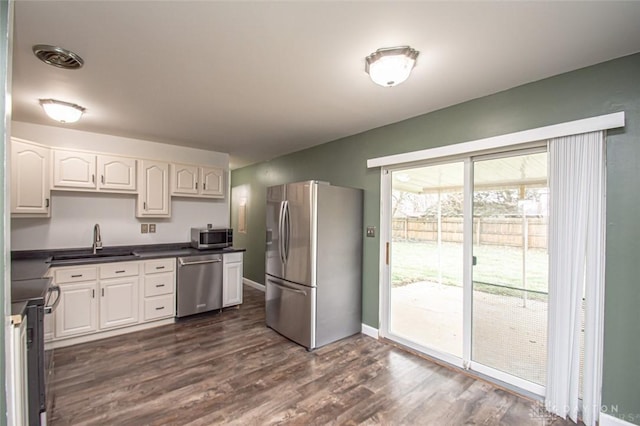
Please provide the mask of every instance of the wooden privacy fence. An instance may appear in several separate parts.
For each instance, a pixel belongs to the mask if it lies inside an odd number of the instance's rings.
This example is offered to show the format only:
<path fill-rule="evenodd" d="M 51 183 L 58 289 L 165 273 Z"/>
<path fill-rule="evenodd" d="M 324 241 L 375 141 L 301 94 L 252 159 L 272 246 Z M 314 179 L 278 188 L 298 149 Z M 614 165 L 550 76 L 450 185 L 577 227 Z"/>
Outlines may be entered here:
<path fill-rule="evenodd" d="M 547 220 L 539 217 L 525 218 L 473 218 L 473 236 L 475 244 L 479 244 L 523 247 L 523 241 L 528 241 L 528 248 L 547 249 Z M 437 241 L 438 235 L 438 221 L 434 218 L 397 218 L 392 220 L 393 240 L 418 241 Z M 441 222 L 441 237 L 443 242 L 463 242 L 463 218 L 443 218 Z"/>

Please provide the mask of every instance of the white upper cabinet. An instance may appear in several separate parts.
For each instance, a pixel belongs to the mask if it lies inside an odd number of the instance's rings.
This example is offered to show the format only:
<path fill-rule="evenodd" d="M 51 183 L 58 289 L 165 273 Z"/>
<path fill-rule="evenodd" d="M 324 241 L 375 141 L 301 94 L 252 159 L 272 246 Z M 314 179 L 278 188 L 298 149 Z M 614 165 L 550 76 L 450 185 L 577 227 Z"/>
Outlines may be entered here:
<path fill-rule="evenodd" d="M 53 162 L 53 189 L 70 190 L 96 190 L 112 192 L 136 192 L 136 160 L 132 158 L 54 149 Z"/>
<path fill-rule="evenodd" d="M 172 178 L 171 181 L 172 195 L 197 195 L 199 190 L 198 186 L 199 174 L 199 167 L 190 165 L 178 164 L 171 164 L 171 174 Z"/>
<path fill-rule="evenodd" d="M 137 217 L 166 217 L 170 216 L 169 184 L 169 163 L 144 160 L 140 160 L 140 172 L 138 175 L 138 184 L 139 192 L 137 204 Z"/>
<path fill-rule="evenodd" d="M 220 168 L 200 167 L 200 180 L 202 184 L 201 194 L 204 195 L 214 197 L 224 197 L 224 170 Z"/>
<path fill-rule="evenodd" d="M 132 158 L 99 155 L 97 158 L 97 164 L 99 177 L 98 184 L 98 188 L 102 190 L 111 190 L 132 192 L 136 191 L 136 160 Z"/>
<path fill-rule="evenodd" d="M 11 214 L 15 217 L 50 217 L 50 187 L 49 183 L 50 169 L 50 149 L 48 148 L 13 139 L 11 147 Z"/>
<path fill-rule="evenodd" d="M 67 188 L 76 189 L 80 188 L 91 189 L 96 189 L 96 156 L 93 154 L 79 152 L 59 150 L 55 149 L 53 157 L 53 189 L 63 189 Z"/>
<path fill-rule="evenodd" d="M 178 196 L 198 197 L 209 198 L 224 198 L 224 169 L 211 167 L 181 164 L 171 164 L 171 195 Z"/>

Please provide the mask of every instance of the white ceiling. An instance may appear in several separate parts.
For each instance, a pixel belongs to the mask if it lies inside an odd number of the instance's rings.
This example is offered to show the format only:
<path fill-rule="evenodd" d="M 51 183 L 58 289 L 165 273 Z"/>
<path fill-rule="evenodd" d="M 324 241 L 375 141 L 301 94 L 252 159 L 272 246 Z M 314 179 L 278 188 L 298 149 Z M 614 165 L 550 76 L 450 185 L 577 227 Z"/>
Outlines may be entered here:
<path fill-rule="evenodd" d="M 275 157 L 567 71 L 640 51 L 640 2 L 375 2 L 291 1 L 287 2 L 137 1 L 16 1 L 13 56 L 13 120 L 59 126 L 45 116 L 38 104 L 39 98 L 53 98 L 86 106 L 86 115 L 70 128 L 226 152 L 230 153 L 232 168 Z M 410 80 L 392 89 L 375 86 L 364 71 L 364 57 L 378 48 L 408 44 L 421 52 Z M 31 52 L 33 44 L 53 44 L 74 51 L 86 61 L 81 70 L 61 70 L 40 62 Z"/>

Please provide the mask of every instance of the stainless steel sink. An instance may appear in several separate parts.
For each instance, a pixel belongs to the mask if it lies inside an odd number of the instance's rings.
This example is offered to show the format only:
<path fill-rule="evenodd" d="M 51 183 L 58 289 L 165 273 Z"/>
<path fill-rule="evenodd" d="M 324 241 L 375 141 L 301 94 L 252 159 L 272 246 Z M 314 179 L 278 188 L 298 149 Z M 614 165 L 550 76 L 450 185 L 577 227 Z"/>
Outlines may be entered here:
<path fill-rule="evenodd" d="M 134 258 L 138 257 L 132 252 L 124 252 L 120 253 L 86 253 L 66 254 L 56 255 L 52 256 L 51 261 L 56 263 L 67 262 L 77 262 L 79 261 L 86 262 L 94 260 L 119 259 Z"/>

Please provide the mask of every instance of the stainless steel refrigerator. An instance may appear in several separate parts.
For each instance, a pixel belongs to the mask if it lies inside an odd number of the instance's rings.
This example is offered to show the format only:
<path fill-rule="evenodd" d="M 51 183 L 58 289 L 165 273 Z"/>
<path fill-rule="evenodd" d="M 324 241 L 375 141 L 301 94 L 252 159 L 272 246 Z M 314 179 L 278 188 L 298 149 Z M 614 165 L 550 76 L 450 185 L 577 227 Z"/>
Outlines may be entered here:
<path fill-rule="evenodd" d="M 267 192 L 266 299 L 266 325 L 310 350 L 314 349 L 361 331 L 363 204 L 363 191 L 358 189 L 340 187 L 317 181 L 308 181 L 269 187 Z"/>

